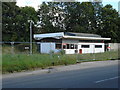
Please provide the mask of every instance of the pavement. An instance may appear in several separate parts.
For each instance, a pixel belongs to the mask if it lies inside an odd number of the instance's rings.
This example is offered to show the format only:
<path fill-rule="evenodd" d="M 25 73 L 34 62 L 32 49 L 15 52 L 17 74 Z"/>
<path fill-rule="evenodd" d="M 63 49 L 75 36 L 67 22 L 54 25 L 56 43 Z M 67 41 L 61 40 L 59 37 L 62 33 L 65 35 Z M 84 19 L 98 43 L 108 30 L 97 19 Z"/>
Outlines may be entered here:
<path fill-rule="evenodd" d="M 117 88 L 119 87 L 120 89 L 120 86 L 118 82 L 118 78 L 120 78 L 120 76 L 118 76 L 118 74 L 120 71 L 118 69 L 118 60 L 113 60 L 115 61 L 104 61 L 90 62 L 86 62 L 78 64 L 65 66 L 56 66 L 52 67 L 53 69 L 38 70 L 30 72 L 30 71 L 28 72 L 14 73 L 14 77 L 13 74 L 9 75 L 11 74 L 5 76 L 4 74 L 3 77 L 4 77 L 2 80 L 2 87 L 5 88 Z M 20 76 L 17 76 L 18 75 Z"/>
<path fill-rule="evenodd" d="M 63 66 L 65 65 L 55 66 L 51 66 L 50 68 L 44 69 L 37 69 L 33 71 L 18 72 L 13 73 L 5 74 L 2 75 L 2 78 L 7 78 L 18 77 L 31 75 L 40 74 L 44 74 L 58 72 L 66 71 L 77 70 L 90 68 L 99 67 L 108 66 L 118 64 L 118 60 L 110 60 L 108 61 L 101 61 L 87 62 L 78 63 L 78 64 Z"/>

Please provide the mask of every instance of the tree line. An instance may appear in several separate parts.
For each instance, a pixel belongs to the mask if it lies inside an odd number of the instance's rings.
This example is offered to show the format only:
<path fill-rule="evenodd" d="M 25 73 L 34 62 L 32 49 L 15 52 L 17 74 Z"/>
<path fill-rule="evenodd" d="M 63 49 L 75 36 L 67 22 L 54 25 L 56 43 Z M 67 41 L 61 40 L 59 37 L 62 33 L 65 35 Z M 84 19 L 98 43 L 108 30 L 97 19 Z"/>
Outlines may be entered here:
<path fill-rule="evenodd" d="M 61 32 L 69 32 L 88 33 L 98 34 L 101 35 L 103 37 L 107 37 L 112 38 L 111 42 L 120 42 L 119 35 L 120 37 L 120 18 L 118 12 L 114 9 L 113 9 L 112 5 L 109 4 L 105 6 L 100 2 L 55 2 L 43 2 L 40 6 L 39 4 L 39 8 L 36 12 L 35 9 L 32 7 L 27 7 L 29 6 L 23 7 L 18 7 L 15 2 L 3 2 L 2 5 L 2 37 L 3 41 L 21 41 L 23 42 L 28 41 L 29 43 L 29 36 L 30 32 L 29 29 L 29 25 L 28 20 L 33 20 L 35 24 L 32 26 L 33 34 L 38 33 L 42 33 Z"/>

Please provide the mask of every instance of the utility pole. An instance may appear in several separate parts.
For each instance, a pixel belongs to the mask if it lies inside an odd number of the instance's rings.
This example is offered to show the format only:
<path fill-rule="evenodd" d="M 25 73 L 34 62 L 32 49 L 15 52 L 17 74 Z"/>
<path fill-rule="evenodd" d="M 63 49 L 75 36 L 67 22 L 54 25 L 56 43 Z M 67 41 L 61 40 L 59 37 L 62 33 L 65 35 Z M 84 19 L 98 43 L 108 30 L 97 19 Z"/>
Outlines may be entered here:
<path fill-rule="evenodd" d="M 34 22 L 32 20 L 28 20 L 28 21 L 30 24 L 30 54 L 32 54 L 32 24 L 34 24 Z"/>

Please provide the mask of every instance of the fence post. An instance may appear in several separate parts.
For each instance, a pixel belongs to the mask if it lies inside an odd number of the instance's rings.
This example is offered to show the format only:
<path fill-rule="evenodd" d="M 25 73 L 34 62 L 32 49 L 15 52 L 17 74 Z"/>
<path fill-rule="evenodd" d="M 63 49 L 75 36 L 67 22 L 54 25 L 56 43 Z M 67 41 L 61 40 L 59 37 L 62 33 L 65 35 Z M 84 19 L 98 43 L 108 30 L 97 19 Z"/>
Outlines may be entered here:
<path fill-rule="evenodd" d="M 80 44 L 75 44 L 77 45 L 76 52 L 76 62 L 77 64 L 79 62 L 78 53 L 79 55 L 78 50 L 78 45 Z"/>
<path fill-rule="evenodd" d="M 14 53 L 14 42 L 11 42 L 12 50 L 11 51 L 13 55 Z"/>
<path fill-rule="evenodd" d="M 95 60 L 95 44 L 93 44 L 93 60 Z"/>
<path fill-rule="evenodd" d="M 120 60 L 120 44 L 118 42 L 118 60 Z"/>
<path fill-rule="evenodd" d="M 52 59 L 52 44 L 51 46 L 52 43 L 50 41 L 50 53 L 49 51 L 50 55 L 50 59 Z"/>
<path fill-rule="evenodd" d="M 110 55 L 111 51 L 111 45 L 109 45 L 109 59 L 111 59 L 111 53 Z"/>

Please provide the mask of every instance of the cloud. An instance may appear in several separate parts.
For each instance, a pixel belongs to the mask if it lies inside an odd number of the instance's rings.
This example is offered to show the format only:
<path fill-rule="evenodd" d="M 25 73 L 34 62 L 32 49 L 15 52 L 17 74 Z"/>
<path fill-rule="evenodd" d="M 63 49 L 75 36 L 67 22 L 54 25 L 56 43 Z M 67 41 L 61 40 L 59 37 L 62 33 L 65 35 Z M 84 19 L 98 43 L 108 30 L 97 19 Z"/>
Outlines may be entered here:
<path fill-rule="evenodd" d="M 24 6 L 31 6 L 35 8 L 36 11 L 38 9 L 38 7 L 43 1 L 47 2 L 47 1 L 52 1 L 52 0 L 17 0 L 17 5 L 21 7 L 24 7 Z M 113 4 L 113 7 L 117 9 L 118 6 L 116 6 L 117 4 L 114 4 L 114 3 L 118 3 L 120 0 L 102 0 L 103 4 L 106 5 L 106 4 L 111 4 L 112 5 Z M 93 1 L 93 0 L 75 0 L 80 2 L 85 2 L 85 1 Z M 54 2 L 55 0 L 53 0 Z M 114 3 L 113 2 L 114 2 Z"/>
<path fill-rule="evenodd" d="M 17 0 L 17 5 L 21 7 L 30 6 L 34 7 L 35 9 L 36 10 L 37 10 L 39 5 L 41 4 L 43 0 Z"/>
<path fill-rule="evenodd" d="M 112 3 L 113 2 L 119 2 L 120 0 L 101 0 L 104 2 Z"/>

